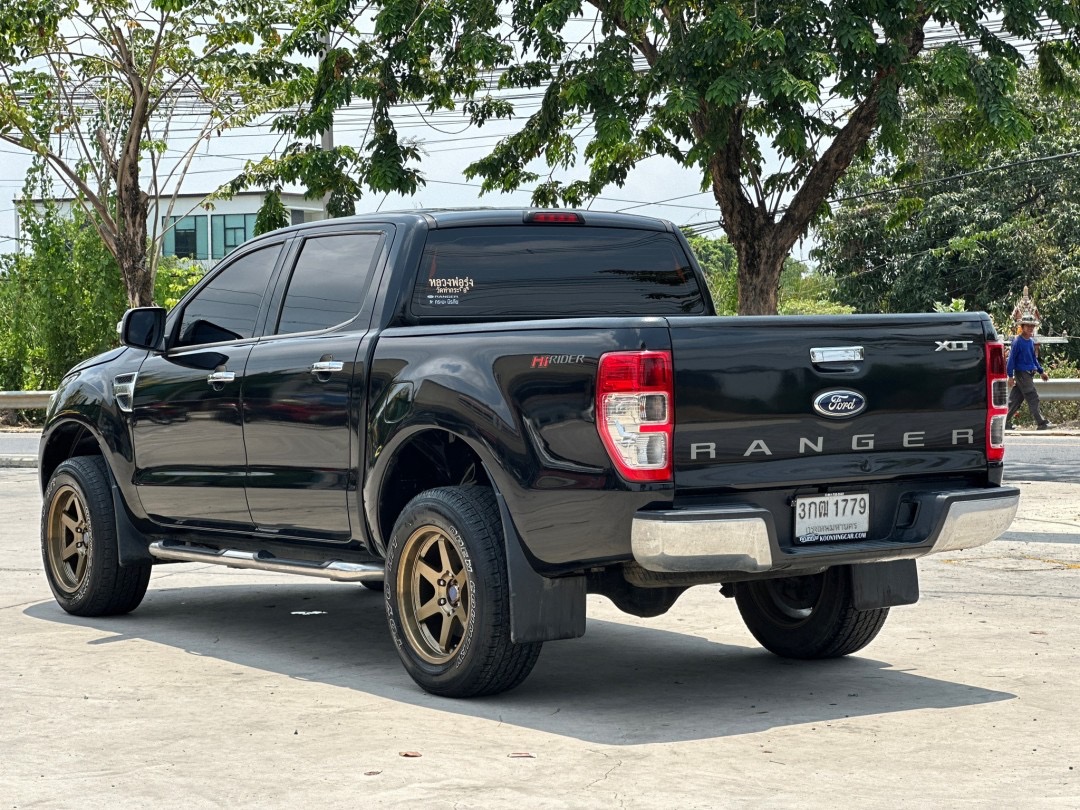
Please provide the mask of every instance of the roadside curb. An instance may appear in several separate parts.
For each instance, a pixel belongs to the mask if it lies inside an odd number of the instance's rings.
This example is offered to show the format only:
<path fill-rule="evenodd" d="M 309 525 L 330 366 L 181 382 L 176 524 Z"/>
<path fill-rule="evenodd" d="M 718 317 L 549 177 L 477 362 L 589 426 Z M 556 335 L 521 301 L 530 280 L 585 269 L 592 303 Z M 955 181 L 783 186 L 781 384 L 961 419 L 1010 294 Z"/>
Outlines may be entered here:
<path fill-rule="evenodd" d="M 36 456 L 24 455 L 0 455 L 0 468 L 37 468 L 38 464 L 38 460 Z"/>

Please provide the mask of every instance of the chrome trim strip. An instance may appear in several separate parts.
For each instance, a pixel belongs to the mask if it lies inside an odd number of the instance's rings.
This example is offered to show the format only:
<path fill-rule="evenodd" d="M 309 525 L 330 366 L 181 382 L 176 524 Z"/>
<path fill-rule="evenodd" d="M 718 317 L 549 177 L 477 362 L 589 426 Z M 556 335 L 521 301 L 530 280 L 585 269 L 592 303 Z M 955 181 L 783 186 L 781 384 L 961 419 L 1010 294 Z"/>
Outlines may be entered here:
<path fill-rule="evenodd" d="M 381 565 L 335 561 L 320 563 L 274 557 L 264 552 L 249 552 L 232 549 L 216 550 L 195 548 L 162 541 L 151 543 L 148 552 L 157 559 L 165 560 L 195 562 L 224 565 L 233 568 L 248 569 L 313 576 L 339 581 L 355 582 L 364 581 L 383 581 L 386 569 Z"/>

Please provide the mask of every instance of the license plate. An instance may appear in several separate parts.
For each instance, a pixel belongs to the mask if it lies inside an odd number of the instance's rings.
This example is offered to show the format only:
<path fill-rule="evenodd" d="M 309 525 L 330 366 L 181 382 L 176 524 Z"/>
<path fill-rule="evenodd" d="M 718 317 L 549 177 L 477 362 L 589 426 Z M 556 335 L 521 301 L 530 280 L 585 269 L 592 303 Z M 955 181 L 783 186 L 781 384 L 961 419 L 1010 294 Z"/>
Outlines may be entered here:
<path fill-rule="evenodd" d="M 830 493 L 822 495 L 799 497 L 794 500 L 795 528 L 794 532 L 795 542 L 801 544 L 825 543 L 864 540 L 868 534 L 870 514 L 870 498 L 868 493 Z"/>

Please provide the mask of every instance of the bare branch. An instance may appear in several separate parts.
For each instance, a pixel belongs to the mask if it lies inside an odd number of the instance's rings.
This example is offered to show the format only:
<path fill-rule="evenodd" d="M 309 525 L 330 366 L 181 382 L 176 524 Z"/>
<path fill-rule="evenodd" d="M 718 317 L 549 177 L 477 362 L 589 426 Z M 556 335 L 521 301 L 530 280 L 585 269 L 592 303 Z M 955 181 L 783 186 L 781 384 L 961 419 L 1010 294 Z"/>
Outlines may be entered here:
<path fill-rule="evenodd" d="M 92 168 L 100 190 L 106 186 L 98 170 L 96 163 L 93 159 L 93 153 L 86 141 L 83 133 L 77 108 L 69 89 L 64 81 L 62 67 L 50 54 L 47 61 L 56 80 L 56 84 L 64 98 L 64 103 L 70 116 L 74 122 L 72 128 L 86 161 Z"/>

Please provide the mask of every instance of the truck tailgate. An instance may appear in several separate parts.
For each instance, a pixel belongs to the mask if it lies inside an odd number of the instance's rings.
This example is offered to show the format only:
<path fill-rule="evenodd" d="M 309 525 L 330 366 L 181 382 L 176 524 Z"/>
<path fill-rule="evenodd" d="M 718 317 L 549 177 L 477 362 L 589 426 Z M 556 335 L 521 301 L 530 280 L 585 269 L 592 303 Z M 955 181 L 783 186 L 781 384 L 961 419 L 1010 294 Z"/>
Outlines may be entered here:
<path fill-rule="evenodd" d="M 988 317 L 980 313 L 924 315 L 763 318 L 670 318 L 675 384 L 674 478 L 677 498 L 710 492 L 886 480 L 924 475 L 947 476 L 986 472 L 986 343 L 994 337 Z"/>

